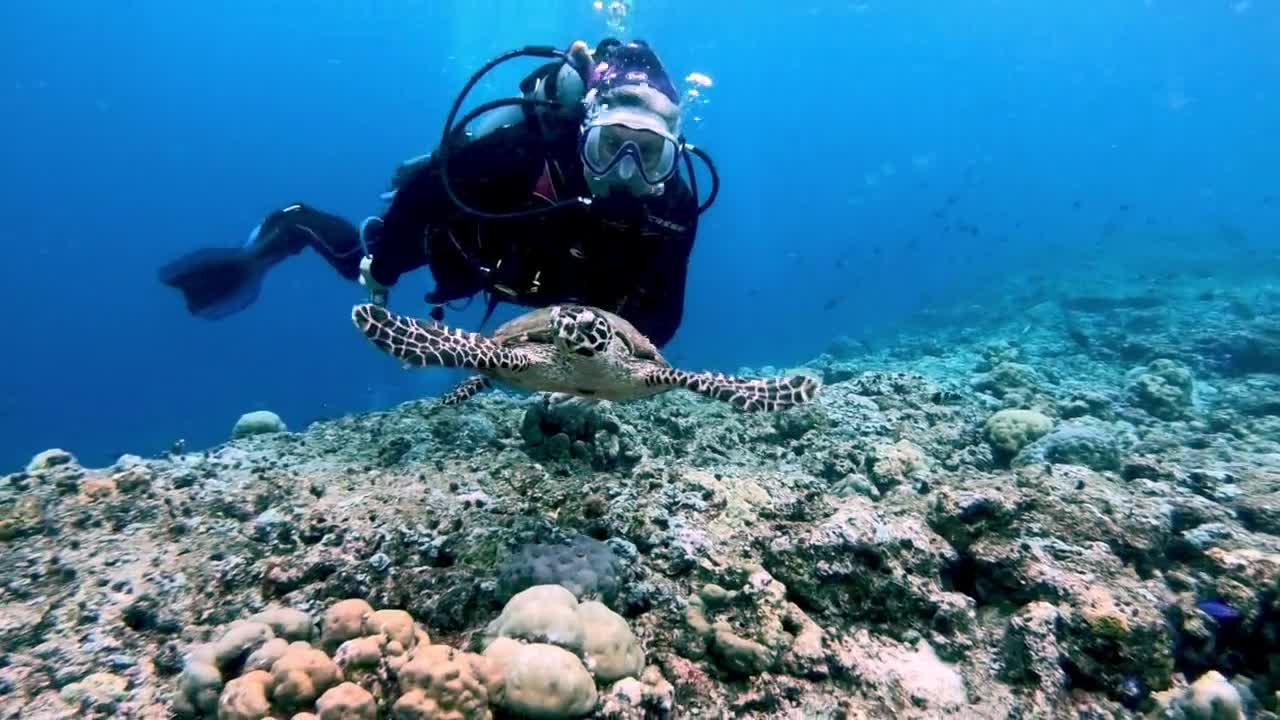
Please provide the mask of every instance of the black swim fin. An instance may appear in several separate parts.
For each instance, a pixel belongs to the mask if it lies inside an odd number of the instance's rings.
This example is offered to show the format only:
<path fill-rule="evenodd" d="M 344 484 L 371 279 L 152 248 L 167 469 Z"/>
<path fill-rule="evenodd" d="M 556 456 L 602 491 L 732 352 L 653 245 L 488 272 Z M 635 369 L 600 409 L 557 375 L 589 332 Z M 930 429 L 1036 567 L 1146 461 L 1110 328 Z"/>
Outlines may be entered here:
<path fill-rule="evenodd" d="M 266 267 L 244 248 L 217 248 L 198 250 L 168 263 L 160 269 L 158 275 L 161 282 L 182 292 L 188 309 L 193 315 L 212 320 L 222 319 L 249 307 L 258 296 Z"/>

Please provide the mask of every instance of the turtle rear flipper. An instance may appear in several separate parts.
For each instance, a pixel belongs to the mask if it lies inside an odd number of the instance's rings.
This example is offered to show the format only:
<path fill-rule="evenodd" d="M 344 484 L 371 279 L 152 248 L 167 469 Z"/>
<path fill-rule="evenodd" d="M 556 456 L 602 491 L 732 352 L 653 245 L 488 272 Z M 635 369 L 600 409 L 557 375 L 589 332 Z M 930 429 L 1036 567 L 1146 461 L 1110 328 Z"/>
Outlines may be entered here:
<path fill-rule="evenodd" d="M 435 323 L 427 324 L 416 319 L 395 314 L 375 304 L 360 304 L 352 309 L 352 319 L 357 328 L 379 348 L 410 365 L 427 366 L 457 367 L 481 370 L 505 369 L 524 370 L 529 366 L 529 359 L 517 349 L 506 348 L 488 337 Z"/>
<path fill-rule="evenodd" d="M 690 372 L 672 369 L 660 369 L 654 371 L 646 380 L 649 384 L 681 387 L 711 398 L 727 402 L 739 410 L 750 411 L 774 411 L 809 403 L 815 398 L 821 384 L 817 378 L 804 375 L 772 379 L 747 379 L 707 372 Z"/>
<path fill-rule="evenodd" d="M 446 405 L 457 405 L 471 398 L 490 387 L 492 383 L 488 377 L 481 375 L 476 375 L 466 379 L 442 396 L 441 402 Z"/>

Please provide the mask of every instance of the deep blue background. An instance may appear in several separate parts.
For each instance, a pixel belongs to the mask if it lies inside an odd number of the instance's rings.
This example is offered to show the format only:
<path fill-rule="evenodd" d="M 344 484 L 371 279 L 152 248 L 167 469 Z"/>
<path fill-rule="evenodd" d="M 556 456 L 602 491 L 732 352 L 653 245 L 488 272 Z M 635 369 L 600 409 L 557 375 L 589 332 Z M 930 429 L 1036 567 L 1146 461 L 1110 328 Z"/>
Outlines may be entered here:
<path fill-rule="evenodd" d="M 876 335 L 926 303 L 955 303 L 992 278 L 1044 270 L 1045 258 L 1103 261 L 1114 251 L 1160 252 L 1162 235 L 1195 236 L 1228 221 L 1260 245 L 1280 245 L 1279 193 L 1280 10 L 1260 3 L 1120 0 L 1108 3 L 942 2 L 700 2 L 637 0 L 630 35 L 651 40 L 677 78 L 697 70 L 715 78 L 703 124 L 689 134 L 717 157 L 725 183 L 720 203 L 705 218 L 693 259 L 685 323 L 669 354 L 681 364 L 720 368 L 802 362 L 839 334 Z M 15 0 L 0 7 L 0 232 L 5 252 L 0 278 L 5 323 L 0 401 L 0 468 L 16 468 L 39 449 L 61 445 L 96 463 L 122 451 L 153 453 L 180 436 L 196 447 L 220 442 L 242 411 L 271 407 L 297 428 L 316 417 L 375 407 L 437 391 L 452 378 L 448 372 L 405 372 L 358 337 L 346 317 L 360 293 L 308 254 L 275 271 L 253 309 L 217 324 L 188 317 L 176 295 L 154 281 L 157 265 L 196 246 L 239 244 L 263 213 L 298 199 L 357 218 L 381 209 L 377 196 L 398 160 L 431 149 L 449 103 L 470 72 L 499 51 L 524 44 L 598 40 L 606 26 L 587 0 L 475 2 L 295 0 L 182 3 L 156 0 L 56 3 Z M 416 313 L 431 279 L 425 271 L 405 279 L 392 297 L 395 308 Z M 481 97 L 504 96 L 529 65 L 486 82 Z M 981 228 L 977 237 L 955 231 L 956 220 Z M 1121 227 L 1098 245 L 1105 225 Z M 949 202 L 948 220 L 933 214 Z"/>

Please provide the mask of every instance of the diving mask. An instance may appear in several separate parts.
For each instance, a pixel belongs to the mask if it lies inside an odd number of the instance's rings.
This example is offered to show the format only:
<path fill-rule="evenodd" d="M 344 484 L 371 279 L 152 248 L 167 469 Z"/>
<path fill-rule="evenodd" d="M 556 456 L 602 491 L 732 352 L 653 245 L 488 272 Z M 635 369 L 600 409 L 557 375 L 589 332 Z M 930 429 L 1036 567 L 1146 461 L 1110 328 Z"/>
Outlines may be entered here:
<path fill-rule="evenodd" d="M 635 186 L 642 190 L 641 183 L 651 189 L 668 181 L 677 171 L 677 162 L 681 142 L 667 131 L 660 119 L 630 108 L 622 108 L 615 111 L 602 113 L 588 124 L 580 136 L 580 154 L 589 177 L 593 176 L 599 181 L 613 185 Z M 652 194 L 651 191 L 632 194 Z"/>

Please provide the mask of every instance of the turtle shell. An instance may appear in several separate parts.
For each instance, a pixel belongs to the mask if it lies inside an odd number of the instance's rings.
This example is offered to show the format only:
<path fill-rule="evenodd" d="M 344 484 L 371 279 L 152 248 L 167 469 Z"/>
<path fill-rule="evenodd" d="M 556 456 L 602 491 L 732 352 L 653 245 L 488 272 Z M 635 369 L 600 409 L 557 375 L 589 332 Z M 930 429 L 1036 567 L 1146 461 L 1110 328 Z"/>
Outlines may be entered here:
<path fill-rule="evenodd" d="M 534 310 L 512 319 L 496 329 L 492 337 L 504 346 L 520 343 L 548 344 L 553 342 L 550 321 L 551 307 L 545 307 Z M 616 314 L 591 306 L 584 306 L 606 318 L 635 358 L 656 361 L 663 365 L 669 365 L 651 341 L 629 322 Z"/>

